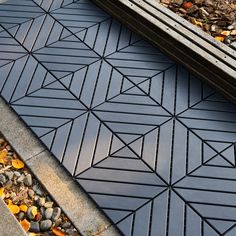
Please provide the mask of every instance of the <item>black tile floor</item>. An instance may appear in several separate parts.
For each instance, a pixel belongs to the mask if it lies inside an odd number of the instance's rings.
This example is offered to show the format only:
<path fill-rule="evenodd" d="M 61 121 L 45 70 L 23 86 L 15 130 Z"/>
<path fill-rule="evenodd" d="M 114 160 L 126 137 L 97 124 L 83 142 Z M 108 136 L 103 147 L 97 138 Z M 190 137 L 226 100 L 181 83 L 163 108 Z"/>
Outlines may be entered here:
<path fill-rule="evenodd" d="M 217 235 L 236 236 L 236 107 L 192 75 L 184 68 L 173 61 L 98 8 L 90 0 L 10 0 L 0 6 L 0 93 L 7 103 L 12 107 L 84 189 L 89 195 L 117 226 L 125 236 L 213 236 Z"/>

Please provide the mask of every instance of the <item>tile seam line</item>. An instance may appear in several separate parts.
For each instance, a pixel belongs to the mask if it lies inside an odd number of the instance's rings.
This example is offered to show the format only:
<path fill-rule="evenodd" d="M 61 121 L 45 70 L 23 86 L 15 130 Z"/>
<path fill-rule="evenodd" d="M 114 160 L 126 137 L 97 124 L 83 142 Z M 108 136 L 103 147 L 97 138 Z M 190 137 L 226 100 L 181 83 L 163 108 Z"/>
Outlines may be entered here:
<path fill-rule="evenodd" d="M 39 181 L 54 199 L 55 199 L 54 197 L 55 195 L 51 193 L 50 188 L 44 186 L 44 185 L 41 181 L 39 176 L 38 175 L 37 171 L 34 171 L 28 164 L 30 161 L 44 153 L 47 157 L 51 159 L 52 157 L 51 151 L 46 148 L 45 149 L 34 155 L 24 160 L 27 166 L 30 170 L 36 177 Z M 73 183 L 78 184 L 71 174 L 69 174 L 70 178 L 71 179 L 67 182 L 69 183 Z M 12 112 L 16 114 L 13 115 L 17 116 L 18 120 L 20 118 L 14 111 L 8 109 L 11 109 L 8 107 L 6 107 L 8 111 L 6 112 L 12 113 Z M 41 142 L 36 146 L 44 146 L 38 137 L 33 133 L 34 137 L 35 138 Z M 24 133 L 27 132 L 27 128 L 24 123 L 23 126 L 23 131 Z M 67 217 L 73 222 L 75 222 L 77 219 L 78 218 Z M 59 163 L 58 163 L 61 169 L 62 168 L 67 173 L 69 172 Z M 7 130 L 6 132 L 0 131 L 1 134 L 2 132 L 3 137 L 6 137 Z M 15 146 L 17 146 L 13 144 L 13 145 L 11 144 L 14 150 L 18 153 L 17 147 L 16 149 Z M 82 234 L 80 235 L 84 235 L 81 231 L 77 226 L 75 226 L 77 230 Z M 63 210 L 67 216 L 68 216 L 67 212 L 63 206 Z M 100 213 L 101 212 L 106 215 L 102 210 L 101 208 L 98 208 Z M 111 223 L 108 227 L 108 229 L 114 225 L 112 224 Z M 110 218 L 107 216 L 105 217 L 111 222 Z M 96 203 L 93 199 L 91 199 L 93 203 L 97 204 Z M 82 191 L 85 193 L 86 193 L 84 190 Z M 88 194 L 85 195 L 88 197 Z M 55 158 L 52 159 L 55 160 Z M 32 134 L 32 131 L 31 132 Z"/>

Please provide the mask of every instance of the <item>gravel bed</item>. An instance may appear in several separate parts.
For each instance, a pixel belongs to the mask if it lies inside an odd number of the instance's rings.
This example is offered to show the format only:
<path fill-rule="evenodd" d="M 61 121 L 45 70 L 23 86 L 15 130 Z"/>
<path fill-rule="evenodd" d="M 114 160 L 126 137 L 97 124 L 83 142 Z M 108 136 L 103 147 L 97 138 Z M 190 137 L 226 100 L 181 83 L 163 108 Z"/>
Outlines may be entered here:
<path fill-rule="evenodd" d="M 32 174 L 22 161 L 3 137 L 0 136 L 0 196 L 6 203 L 9 209 L 15 216 L 29 236 L 41 236 L 39 235 L 47 236 L 51 235 L 58 236 L 79 236 L 79 233 L 61 209 L 50 196 L 45 189 L 41 186 L 39 182 Z"/>
<path fill-rule="evenodd" d="M 223 43 L 236 50 L 236 0 L 175 0 L 156 0 L 156 2 L 160 3 L 174 12 L 200 28 L 209 34 L 217 40 Z"/>

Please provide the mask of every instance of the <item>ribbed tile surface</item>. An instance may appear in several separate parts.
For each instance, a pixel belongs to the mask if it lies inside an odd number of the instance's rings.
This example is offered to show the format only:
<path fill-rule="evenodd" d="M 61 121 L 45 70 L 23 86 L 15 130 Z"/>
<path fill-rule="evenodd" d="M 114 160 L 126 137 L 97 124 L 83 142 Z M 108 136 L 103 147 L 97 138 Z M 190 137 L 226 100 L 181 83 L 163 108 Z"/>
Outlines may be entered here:
<path fill-rule="evenodd" d="M 101 10 L 88 0 L 10 0 L 0 6 L 0 94 L 35 133 L 68 171 L 116 225 L 125 236 L 210 236 L 221 235 L 232 236 L 236 234 L 236 107 L 162 53 Z"/>

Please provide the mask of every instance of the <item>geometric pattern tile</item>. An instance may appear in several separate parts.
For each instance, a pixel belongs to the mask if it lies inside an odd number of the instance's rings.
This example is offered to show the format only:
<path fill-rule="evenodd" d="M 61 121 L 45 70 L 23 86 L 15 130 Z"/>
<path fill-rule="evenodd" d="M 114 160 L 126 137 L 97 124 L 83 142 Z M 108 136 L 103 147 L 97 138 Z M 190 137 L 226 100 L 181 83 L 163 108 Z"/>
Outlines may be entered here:
<path fill-rule="evenodd" d="M 89 0 L 24 0 L 20 1 L 10 0 L 0 5 L 0 95 L 38 137 L 73 178 L 117 227 L 123 236 L 214 236 L 221 235 L 236 236 L 236 170 L 236 107 L 180 65 L 175 62 L 100 9 Z"/>
<path fill-rule="evenodd" d="M 0 23 L 2 27 L 6 29 L 10 29 L 10 28 L 28 21 L 39 16 L 44 14 L 44 11 L 36 4 L 32 1 L 28 0 L 20 0 L 22 1 L 14 0 L 9 0 L 4 3 L 0 5 Z"/>

